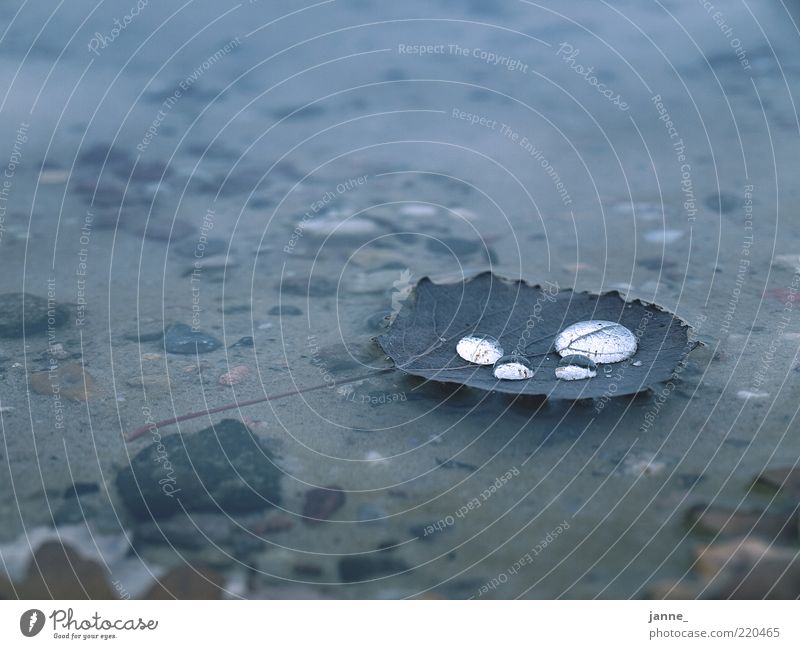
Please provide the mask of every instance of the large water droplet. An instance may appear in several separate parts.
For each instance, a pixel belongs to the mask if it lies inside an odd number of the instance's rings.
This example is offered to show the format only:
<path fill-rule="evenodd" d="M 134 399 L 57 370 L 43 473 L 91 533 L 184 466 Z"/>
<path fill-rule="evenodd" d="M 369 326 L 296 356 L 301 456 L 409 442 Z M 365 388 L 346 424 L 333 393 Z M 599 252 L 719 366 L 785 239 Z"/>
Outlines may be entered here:
<path fill-rule="evenodd" d="M 557 379 L 569 381 L 586 379 L 595 377 L 597 373 L 597 367 L 594 361 L 588 357 L 583 355 L 574 354 L 563 357 L 556 368 L 555 373 Z"/>
<path fill-rule="evenodd" d="M 513 354 L 506 355 L 498 359 L 494 365 L 493 372 L 495 378 L 505 380 L 524 380 L 532 378 L 534 374 L 534 370 L 532 365 L 525 357 Z"/>
<path fill-rule="evenodd" d="M 590 320 L 576 323 L 568 327 L 557 336 L 554 345 L 556 350 L 562 357 L 574 354 L 583 355 L 598 363 L 612 363 L 619 362 L 631 357 L 637 351 L 637 341 L 634 335 L 629 329 L 618 323 L 602 320 Z"/>
<path fill-rule="evenodd" d="M 484 365 L 493 365 L 498 359 L 504 355 L 504 351 L 498 340 L 491 336 L 479 334 L 473 334 L 463 337 L 457 344 L 456 351 L 461 358 L 469 362 Z"/>

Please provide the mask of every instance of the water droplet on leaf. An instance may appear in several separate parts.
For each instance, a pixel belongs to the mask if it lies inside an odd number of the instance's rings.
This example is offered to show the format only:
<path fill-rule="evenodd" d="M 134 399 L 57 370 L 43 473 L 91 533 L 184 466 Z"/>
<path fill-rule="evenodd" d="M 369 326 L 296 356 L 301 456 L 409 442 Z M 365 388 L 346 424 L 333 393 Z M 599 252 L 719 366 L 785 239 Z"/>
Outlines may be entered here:
<path fill-rule="evenodd" d="M 590 320 L 576 323 L 563 330 L 556 338 L 554 346 L 556 350 L 562 357 L 577 354 L 586 356 L 597 363 L 616 363 L 631 357 L 637 351 L 637 339 L 629 329 L 618 323 L 604 320 Z"/>
<path fill-rule="evenodd" d="M 597 367 L 594 361 L 588 357 L 582 355 L 574 354 L 563 357 L 555 370 L 556 378 L 567 381 L 580 380 L 595 377 L 597 373 Z"/>
<path fill-rule="evenodd" d="M 492 365 L 500 358 L 504 355 L 504 351 L 497 339 L 491 336 L 479 334 L 474 334 L 461 338 L 457 345 L 456 350 L 461 358 L 469 362 L 484 365 Z"/>
<path fill-rule="evenodd" d="M 494 363 L 493 373 L 495 378 L 503 380 L 524 380 L 532 378 L 534 374 L 534 370 L 532 365 L 525 357 L 512 354 L 501 357 Z"/>

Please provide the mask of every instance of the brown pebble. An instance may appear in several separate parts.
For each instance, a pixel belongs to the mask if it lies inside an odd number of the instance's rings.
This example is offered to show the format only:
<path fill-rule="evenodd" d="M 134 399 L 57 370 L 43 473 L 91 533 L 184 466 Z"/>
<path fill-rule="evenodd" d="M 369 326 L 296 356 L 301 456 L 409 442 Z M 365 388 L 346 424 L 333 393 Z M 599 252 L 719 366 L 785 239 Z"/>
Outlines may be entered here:
<path fill-rule="evenodd" d="M 713 534 L 744 536 L 755 536 L 770 540 L 779 540 L 785 542 L 791 542 L 797 540 L 797 515 L 793 513 L 787 513 L 783 515 L 767 513 L 758 511 L 744 511 L 698 505 L 691 508 L 689 514 L 689 522 L 701 531 Z"/>
<path fill-rule="evenodd" d="M 103 566 L 94 561 L 82 558 L 71 548 L 55 540 L 43 544 L 36 552 L 29 565 L 26 580 L 18 586 L 17 596 L 26 599 L 117 599 L 107 580 L 107 574 Z"/>
<path fill-rule="evenodd" d="M 148 592 L 144 599 L 155 600 L 173 599 L 182 600 L 203 600 L 220 599 L 224 582 L 224 578 L 216 572 L 206 568 L 195 568 L 188 565 L 174 569 L 158 581 Z"/>
<path fill-rule="evenodd" d="M 250 371 L 248 367 L 244 365 L 241 365 L 230 368 L 230 370 L 219 377 L 219 382 L 221 385 L 230 386 L 236 385 L 242 383 L 249 375 Z"/>
<path fill-rule="evenodd" d="M 345 492 L 339 487 L 333 486 L 322 488 L 315 488 L 306 492 L 303 510 L 304 522 L 310 525 L 318 524 L 328 519 L 337 511 L 342 508 L 345 502 Z"/>
<path fill-rule="evenodd" d="M 294 523 L 291 518 L 284 516 L 273 516 L 263 524 L 258 526 L 254 531 L 260 534 L 268 534 L 287 531 L 293 528 Z"/>
<path fill-rule="evenodd" d="M 738 539 L 725 543 L 718 543 L 695 550 L 697 572 L 707 577 L 706 596 L 716 599 L 734 598 L 739 599 L 795 599 L 800 597 L 800 556 L 794 548 L 776 546 L 764 541 L 749 539 Z"/>
<path fill-rule="evenodd" d="M 294 574 L 299 577 L 305 577 L 309 578 L 314 577 L 320 577 L 323 573 L 322 569 L 319 565 L 304 563 L 296 564 L 291 568 Z"/>
<path fill-rule="evenodd" d="M 71 363 L 64 365 L 53 366 L 53 370 L 33 373 L 30 377 L 30 384 L 33 391 L 45 395 L 53 395 L 58 394 L 63 398 L 78 401 L 85 401 L 92 397 L 95 386 L 95 381 L 89 372 L 80 363 Z"/>
<path fill-rule="evenodd" d="M 785 492 L 788 495 L 795 497 L 800 498 L 800 469 L 789 467 L 767 469 L 756 479 L 756 484 Z"/>
<path fill-rule="evenodd" d="M 126 380 L 126 385 L 135 388 L 151 388 L 168 390 L 170 386 L 169 380 L 166 374 L 160 374 L 158 375 L 146 375 L 134 377 Z"/>

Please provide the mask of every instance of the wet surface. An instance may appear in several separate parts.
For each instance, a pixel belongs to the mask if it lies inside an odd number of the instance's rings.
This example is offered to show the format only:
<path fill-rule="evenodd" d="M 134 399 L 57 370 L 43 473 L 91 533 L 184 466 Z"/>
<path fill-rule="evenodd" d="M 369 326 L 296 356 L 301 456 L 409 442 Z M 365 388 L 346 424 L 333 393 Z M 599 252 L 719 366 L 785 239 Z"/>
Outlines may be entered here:
<path fill-rule="evenodd" d="M 71 2 L 50 11 L 12 0 L 0 20 L 0 167 L 0 494 L 1 592 L 27 596 L 86 596 L 556 598 L 763 595 L 765 580 L 792 597 L 797 543 L 796 492 L 760 493 L 752 479 L 800 458 L 797 430 L 800 254 L 796 215 L 798 33 L 784 8 L 767 2 L 724 5 L 715 16 L 698 3 L 357 2 L 251 2 L 228 7 L 203 0 L 183 9 L 149 3 L 120 30 L 112 31 L 135 3 L 116 0 L 92 11 Z M 452 283 L 483 271 L 561 290 L 608 292 L 662 306 L 692 326 L 691 340 L 702 342 L 656 391 L 624 398 L 566 401 L 514 397 L 415 378 L 394 370 L 375 340 L 399 317 L 421 277 Z M 155 422 L 192 412 L 318 386 L 317 390 L 156 428 Z M 780 539 L 761 573 L 750 570 L 773 539 Z M 697 527 L 720 545 L 698 551 Z M 128 444 L 123 435 L 142 426 L 152 429 Z M 61 568 L 81 558 L 79 578 Z M 616 381 L 600 364 L 595 380 Z M 708 588 L 697 587 L 696 562 Z"/>

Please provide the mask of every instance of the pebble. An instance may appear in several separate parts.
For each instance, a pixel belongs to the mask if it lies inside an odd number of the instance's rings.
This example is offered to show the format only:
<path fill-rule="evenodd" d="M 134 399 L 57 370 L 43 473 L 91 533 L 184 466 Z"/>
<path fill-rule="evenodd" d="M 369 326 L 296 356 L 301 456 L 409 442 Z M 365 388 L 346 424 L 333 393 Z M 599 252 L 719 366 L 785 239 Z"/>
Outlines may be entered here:
<path fill-rule="evenodd" d="M 683 230 L 668 229 L 664 230 L 655 230 L 644 233 L 644 239 L 648 242 L 658 244 L 670 244 L 676 242 L 684 236 Z"/>
<path fill-rule="evenodd" d="M 93 394 L 95 387 L 95 382 L 88 370 L 78 363 L 71 363 L 66 365 L 56 366 L 53 370 L 33 373 L 30 378 L 31 389 L 39 394 L 50 395 L 58 394 L 63 398 L 78 401 L 87 401 Z"/>
<path fill-rule="evenodd" d="M 409 569 L 407 564 L 401 560 L 393 557 L 367 556 L 353 556 L 340 559 L 338 569 L 340 578 L 345 582 L 352 583 L 405 572 Z"/>
<path fill-rule="evenodd" d="M 741 198 L 733 194 L 725 192 L 721 192 L 717 194 L 712 194 L 707 197 L 704 202 L 707 207 L 715 212 L 722 213 L 728 213 L 734 210 L 742 204 Z"/>
<path fill-rule="evenodd" d="M 121 147 L 116 148 L 110 143 L 96 143 L 86 147 L 77 159 L 83 165 L 99 166 L 108 165 L 117 165 L 131 162 L 130 155 Z"/>
<path fill-rule="evenodd" d="M 800 293 L 793 289 L 787 289 L 782 287 L 769 289 L 764 294 L 784 304 L 792 304 L 800 302 Z"/>
<path fill-rule="evenodd" d="M 259 534 L 270 534 L 288 531 L 294 527 L 294 523 L 292 519 L 286 516 L 273 516 L 264 523 L 256 527 L 254 531 Z"/>
<path fill-rule="evenodd" d="M 437 216 L 439 213 L 439 208 L 433 205 L 418 203 L 404 204 L 399 210 L 400 216 L 415 218 L 429 218 Z"/>
<path fill-rule="evenodd" d="M 346 498 L 345 493 L 340 487 L 333 486 L 322 488 L 315 488 L 306 492 L 304 501 L 303 512 L 304 521 L 306 524 L 313 525 L 319 524 L 328 519 L 336 512 L 344 506 Z"/>
<path fill-rule="evenodd" d="M 64 307 L 57 304 L 52 305 L 52 313 L 48 313 L 48 300 L 44 298 L 27 293 L 0 293 L 0 337 L 12 338 L 44 332 L 48 329 L 48 320 L 52 315 L 52 325 L 57 326 L 63 324 L 69 317 L 69 311 Z"/>
<path fill-rule="evenodd" d="M 388 461 L 385 456 L 381 453 L 375 450 L 370 450 L 365 454 L 364 459 L 374 465 L 377 464 L 386 464 Z"/>
<path fill-rule="evenodd" d="M 207 255 L 199 258 L 195 258 L 190 264 L 188 262 L 181 275 L 183 277 L 196 276 L 201 278 L 204 274 L 212 276 L 216 279 L 219 275 L 223 275 L 230 270 L 238 267 L 239 263 L 233 256 L 225 254 L 220 254 L 216 255 Z"/>
<path fill-rule="evenodd" d="M 44 355 L 48 355 L 53 358 L 60 360 L 65 360 L 71 357 L 72 353 L 65 349 L 62 343 L 56 343 L 49 346 Z"/>
<path fill-rule="evenodd" d="M 635 455 L 628 455 L 623 462 L 623 472 L 634 477 L 651 477 L 658 476 L 666 470 L 667 466 L 666 462 L 659 460 L 655 454 L 641 453 Z"/>
<path fill-rule="evenodd" d="M 52 168 L 50 169 L 46 169 L 42 171 L 39 177 L 39 183 L 48 185 L 55 184 L 62 184 L 66 183 L 70 176 L 68 170 Z"/>
<path fill-rule="evenodd" d="M 135 342 L 154 342 L 160 340 L 164 337 L 164 330 L 163 326 L 140 326 L 136 329 L 123 334 L 123 339 Z"/>
<path fill-rule="evenodd" d="M 234 366 L 227 372 L 223 374 L 219 377 L 219 384 L 226 386 L 238 385 L 247 379 L 250 373 L 249 369 L 246 365 Z"/>
<path fill-rule="evenodd" d="M 235 342 L 231 347 L 254 347 L 254 340 L 252 336 L 244 336 Z"/>
<path fill-rule="evenodd" d="M 164 374 L 152 375 L 140 375 L 129 378 L 125 382 L 127 386 L 135 388 L 150 388 L 168 391 L 170 388 L 170 383 L 168 375 L 165 372 Z"/>
<path fill-rule="evenodd" d="M 268 509 L 281 503 L 280 481 L 283 473 L 276 464 L 272 454 L 239 420 L 227 419 L 196 433 L 164 436 L 158 444 L 149 444 L 132 458 L 131 463 L 115 477 L 117 490 L 131 515 L 141 521 L 167 519 L 184 509 L 188 512 L 214 512 L 228 514 L 254 512 Z"/>
<path fill-rule="evenodd" d="M 181 354 L 199 354 L 211 352 L 221 347 L 222 343 L 218 339 L 211 335 L 200 331 L 196 331 L 190 326 L 183 324 L 177 324 L 171 326 L 166 332 L 164 338 L 164 346 L 166 351 L 170 353 Z"/>

